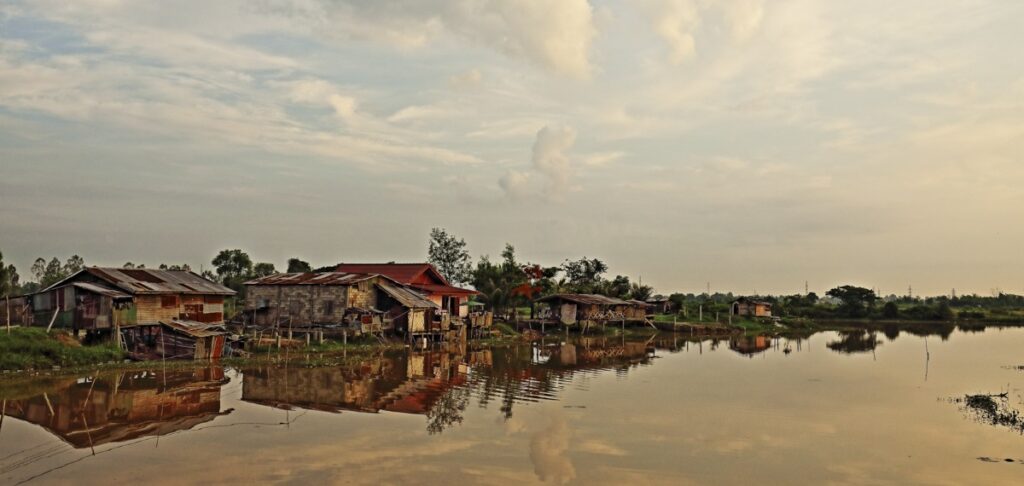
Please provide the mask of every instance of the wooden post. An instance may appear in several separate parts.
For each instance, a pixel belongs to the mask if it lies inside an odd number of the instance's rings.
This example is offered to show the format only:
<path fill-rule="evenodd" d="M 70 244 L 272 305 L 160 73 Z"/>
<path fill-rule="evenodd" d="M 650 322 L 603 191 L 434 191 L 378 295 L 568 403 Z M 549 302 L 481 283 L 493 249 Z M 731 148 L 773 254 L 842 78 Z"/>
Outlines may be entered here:
<path fill-rule="evenodd" d="M 48 326 L 47 327 L 46 332 L 49 333 L 51 329 L 60 310 L 60 309 L 59 305 L 55 310 L 55 311 Z"/>
<path fill-rule="evenodd" d="M 703 313 L 702 312 L 703 308 L 702 304 L 700 305 L 699 306 L 699 321 L 702 322 L 703 320 L 703 316 L 702 318 Z"/>
<path fill-rule="evenodd" d="M 11 323 L 10 308 L 9 295 L 5 295 L 6 305 L 6 323 L 7 333 L 10 334 L 11 330 Z"/>

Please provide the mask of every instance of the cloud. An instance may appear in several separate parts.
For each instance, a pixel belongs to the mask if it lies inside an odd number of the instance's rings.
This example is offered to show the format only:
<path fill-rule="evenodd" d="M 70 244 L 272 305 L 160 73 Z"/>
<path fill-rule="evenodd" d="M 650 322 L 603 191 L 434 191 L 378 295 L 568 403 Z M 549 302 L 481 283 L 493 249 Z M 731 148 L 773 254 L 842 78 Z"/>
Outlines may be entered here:
<path fill-rule="evenodd" d="M 647 6 L 654 23 L 654 30 L 668 46 L 670 51 L 669 60 L 676 65 L 693 57 L 697 51 L 697 34 L 713 34 L 717 28 L 722 28 L 730 33 L 731 40 L 735 42 L 743 42 L 752 37 L 760 27 L 765 13 L 764 0 L 726 0 L 715 2 L 703 0 L 653 0 L 648 2 Z"/>
<path fill-rule="evenodd" d="M 459 38 L 573 77 L 582 78 L 589 76 L 591 70 L 590 49 L 597 32 L 592 8 L 587 0 L 470 0 L 456 1 L 434 0 L 408 0 L 393 2 L 342 1 L 319 2 L 320 8 L 301 7 L 306 3 L 290 2 L 275 2 L 273 11 L 301 12 L 312 20 L 322 13 L 327 13 L 330 30 L 358 38 L 383 42 L 407 49 L 422 48 L 445 36 Z"/>
<path fill-rule="evenodd" d="M 576 140 L 576 132 L 573 128 L 566 126 L 556 127 L 546 126 L 538 132 L 532 150 L 532 166 L 536 170 L 548 178 L 545 192 L 548 196 L 556 199 L 562 197 L 570 188 L 572 169 L 567 151 L 573 146 Z"/>
<path fill-rule="evenodd" d="M 541 481 L 549 481 L 560 484 L 565 484 L 573 480 L 576 476 L 575 468 L 567 454 L 571 435 L 571 431 L 567 422 L 563 416 L 556 416 L 551 418 L 547 427 L 533 434 L 530 443 L 530 458 L 533 463 L 535 473 Z"/>
<path fill-rule="evenodd" d="M 482 83 L 483 75 L 479 69 L 474 68 L 454 75 L 449 78 L 449 85 L 455 89 L 470 89 L 478 87 Z"/>

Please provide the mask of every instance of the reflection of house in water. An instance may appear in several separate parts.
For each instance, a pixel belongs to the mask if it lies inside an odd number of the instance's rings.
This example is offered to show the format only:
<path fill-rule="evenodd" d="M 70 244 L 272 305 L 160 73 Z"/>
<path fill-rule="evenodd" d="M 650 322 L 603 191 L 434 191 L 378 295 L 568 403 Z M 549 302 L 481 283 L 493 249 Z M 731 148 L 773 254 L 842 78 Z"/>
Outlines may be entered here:
<path fill-rule="evenodd" d="M 772 340 L 771 336 L 759 335 L 754 336 L 737 336 L 730 338 L 729 345 L 730 349 L 740 354 L 751 356 L 765 351 L 772 346 Z"/>
<path fill-rule="evenodd" d="M 164 375 L 144 371 L 104 376 L 93 380 L 82 379 L 31 398 L 7 401 L 5 415 L 39 425 L 77 448 L 81 448 L 186 430 L 220 416 L 220 387 L 227 382 L 220 367 L 186 372 L 169 372 Z"/>
<path fill-rule="evenodd" d="M 242 400 L 282 408 L 295 407 L 334 412 L 346 410 L 365 412 L 378 412 L 382 410 L 405 413 L 426 414 L 437 399 L 450 388 L 464 384 L 469 364 L 489 362 L 488 351 L 470 353 L 468 357 L 462 354 L 436 351 L 432 352 L 405 352 L 388 354 L 365 361 L 356 369 L 338 368 L 266 368 L 244 371 Z"/>

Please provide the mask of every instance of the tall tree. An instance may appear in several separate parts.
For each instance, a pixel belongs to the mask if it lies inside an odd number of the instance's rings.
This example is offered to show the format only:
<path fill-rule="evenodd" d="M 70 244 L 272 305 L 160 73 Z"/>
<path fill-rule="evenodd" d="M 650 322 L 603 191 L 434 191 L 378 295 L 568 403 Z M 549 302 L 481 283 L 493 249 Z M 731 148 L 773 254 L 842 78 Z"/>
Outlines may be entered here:
<path fill-rule="evenodd" d="M 428 250 L 428 261 L 435 266 L 441 275 L 452 284 L 458 285 L 468 283 L 471 278 L 472 267 L 470 255 L 466 249 L 466 242 L 451 235 L 446 230 L 439 228 L 433 228 L 430 233 L 430 238 Z"/>
<path fill-rule="evenodd" d="M 591 259 L 584 257 L 579 260 L 574 261 L 566 260 L 563 264 L 561 268 L 565 275 L 569 285 L 575 293 L 592 293 L 598 290 L 601 284 L 603 279 L 602 275 L 606 272 L 608 268 L 606 264 L 597 258 Z"/>
<path fill-rule="evenodd" d="M 287 273 L 301 273 L 312 272 L 312 268 L 309 263 L 298 258 L 290 258 L 287 263 Z"/>
<path fill-rule="evenodd" d="M 215 268 L 219 280 L 226 286 L 240 292 L 243 290 L 243 282 L 252 275 L 253 269 L 253 264 L 251 259 L 248 254 L 239 249 L 224 249 L 211 262 Z"/>
<path fill-rule="evenodd" d="M 15 267 L 13 264 L 6 265 L 3 260 L 3 255 L 0 251 L 0 296 L 5 296 L 12 295 L 18 292 L 19 286 L 19 276 Z"/>
<path fill-rule="evenodd" d="M 85 268 L 85 263 L 83 258 L 78 255 L 74 255 L 66 260 L 62 268 L 62 271 L 65 277 L 72 275 L 80 271 Z"/>
<path fill-rule="evenodd" d="M 252 273 L 252 277 L 257 278 L 264 277 L 270 275 L 277 274 L 274 264 L 265 262 L 261 262 L 254 265 Z"/>

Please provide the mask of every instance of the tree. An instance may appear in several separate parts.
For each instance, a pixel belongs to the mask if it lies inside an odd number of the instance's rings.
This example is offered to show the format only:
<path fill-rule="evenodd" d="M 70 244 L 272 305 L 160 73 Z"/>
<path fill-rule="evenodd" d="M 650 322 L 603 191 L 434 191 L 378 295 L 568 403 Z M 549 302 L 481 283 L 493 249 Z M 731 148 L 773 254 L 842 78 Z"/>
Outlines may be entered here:
<path fill-rule="evenodd" d="M 430 233 L 430 238 L 428 250 L 428 261 L 435 266 L 440 274 L 451 283 L 457 285 L 468 283 L 471 278 L 472 268 L 470 255 L 466 249 L 466 242 L 451 235 L 446 230 L 439 228 L 433 228 Z"/>
<path fill-rule="evenodd" d="M 62 270 L 64 277 L 72 275 L 84 269 L 85 265 L 84 259 L 78 255 L 74 255 L 67 259 L 63 265 Z"/>
<path fill-rule="evenodd" d="M 561 268 L 567 278 L 569 286 L 577 293 L 593 293 L 602 281 L 602 275 L 606 272 L 608 268 L 606 264 L 598 259 L 589 259 L 585 257 L 576 261 L 565 260 Z"/>
<path fill-rule="evenodd" d="M 163 270 L 176 271 L 191 271 L 191 267 L 187 264 L 180 264 L 182 265 L 175 264 L 169 265 L 161 263 L 157 269 Z"/>
<path fill-rule="evenodd" d="M 882 317 L 888 319 L 895 319 L 899 317 L 899 309 L 897 304 L 893 301 L 889 301 L 884 304 L 882 308 Z"/>
<path fill-rule="evenodd" d="M 646 301 L 652 297 L 654 289 L 650 286 L 637 283 L 632 283 L 629 298 L 641 301 Z"/>
<path fill-rule="evenodd" d="M 19 276 L 15 267 L 14 264 L 6 265 L 3 260 L 3 255 L 0 251 L 0 296 L 7 296 L 12 295 L 18 292 L 19 284 Z"/>
<path fill-rule="evenodd" d="M 827 295 L 841 300 L 842 304 L 839 309 L 842 314 L 849 317 L 865 317 L 873 307 L 877 297 L 872 290 L 860 287 L 848 285 L 839 287 L 828 290 Z"/>
<path fill-rule="evenodd" d="M 252 277 L 257 278 L 263 277 L 271 275 L 278 273 L 272 263 L 261 262 L 256 264 L 253 268 Z"/>
<path fill-rule="evenodd" d="M 312 272 L 312 268 L 309 263 L 298 258 L 290 258 L 287 263 L 288 267 L 287 268 L 287 273 L 301 273 Z"/>
<path fill-rule="evenodd" d="M 220 252 L 211 262 L 216 270 L 217 275 L 219 280 L 226 286 L 240 292 L 242 291 L 244 281 L 250 277 L 253 271 L 253 264 L 251 259 L 248 254 L 239 249 L 230 250 L 226 249 Z"/>

